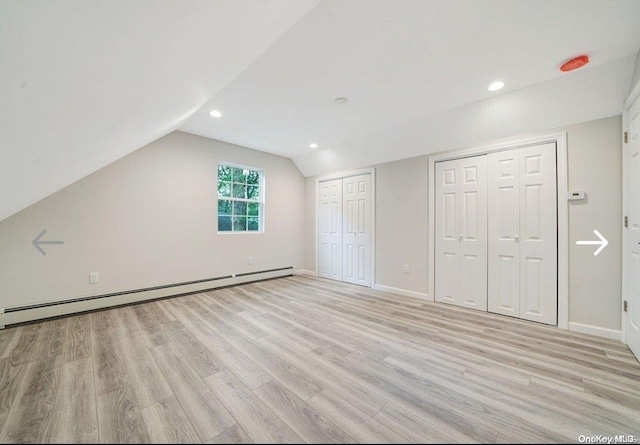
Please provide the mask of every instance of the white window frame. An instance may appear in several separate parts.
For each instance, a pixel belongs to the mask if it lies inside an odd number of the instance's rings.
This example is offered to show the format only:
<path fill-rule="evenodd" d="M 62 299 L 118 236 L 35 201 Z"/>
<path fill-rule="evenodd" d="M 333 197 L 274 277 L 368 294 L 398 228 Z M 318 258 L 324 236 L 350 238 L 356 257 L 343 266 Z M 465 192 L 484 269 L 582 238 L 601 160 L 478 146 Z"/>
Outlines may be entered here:
<path fill-rule="evenodd" d="M 266 205 L 265 182 L 265 173 L 264 169 L 222 161 L 218 161 L 216 165 L 216 224 L 217 234 L 223 235 L 227 235 L 231 234 L 235 235 L 246 234 L 261 234 L 265 233 L 265 209 Z M 250 170 L 259 172 L 260 175 L 258 184 L 260 193 L 260 197 L 259 201 L 252 200 L 244 198 L 220 197 L 218 194 L 217 189 L 220 180 L 218 170 L 220 165 L 235 168 L 240 168 L 244 170 Z M 259 230 L 255 231 L 251 231 L 247 230 L 243 231 L 220 231 L 218 225 L 218 202 L 220 199 L 232 201 L 238 201 L 250 203 L 259 203 L 259 214 L 258 216 Z"/>

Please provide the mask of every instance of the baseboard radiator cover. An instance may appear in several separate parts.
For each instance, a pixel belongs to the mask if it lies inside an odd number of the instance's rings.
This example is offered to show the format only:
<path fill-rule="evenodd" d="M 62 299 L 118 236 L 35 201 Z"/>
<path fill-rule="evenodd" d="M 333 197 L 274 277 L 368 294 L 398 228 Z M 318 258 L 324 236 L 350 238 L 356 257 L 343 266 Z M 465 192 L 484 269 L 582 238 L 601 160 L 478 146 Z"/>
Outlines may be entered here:
<path fill-rule="evenodd" d="M 296 271 L 294 266 L 253 272 L 242 273 L 193 281 L 125 291 L 101 295 L 90 296 L 39 304 L 5 308 L 0 308 L 0 330 L 6 326 L 38 320 L 124 305 L 167 297 L 176 296 L 200 292 L 218 288 L 295 275 Z"/>

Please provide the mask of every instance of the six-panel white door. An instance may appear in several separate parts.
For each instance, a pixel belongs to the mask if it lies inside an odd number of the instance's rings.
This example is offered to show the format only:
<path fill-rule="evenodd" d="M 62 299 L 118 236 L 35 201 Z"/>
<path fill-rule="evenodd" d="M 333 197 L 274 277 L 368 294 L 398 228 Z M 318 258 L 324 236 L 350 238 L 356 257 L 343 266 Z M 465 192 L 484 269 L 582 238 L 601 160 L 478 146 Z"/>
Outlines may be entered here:
<path fill-rule="evenodd" d="M 553 325 L 557 325 L 557 236 L 556 147 L 554 142 L 520 149 L 520 318 Z"/>
<path fill-rule="evenodd" d="M 637 100 L 627 113 L 628 118 L 627 122 L 628 140 L 624 156 L 624 160 L 627 168 L 625 189 L 628 223 L 626 241 L 624 248 L 625 262 L 624 278 L 625 282 L 625 298 L 627 302 L 626 331 L 626 338 L 627 344 L 636 357 L 640 359 L 640 100 Z"/>
<path fill-rule="evenodd" d="M 557 324 L 557 222 L 556 183 L 556 154 L 555 143 L 546 144 L 488 154 L 489 217 L 488 311 L 553 325 Z"/>
<path fill-rule="evenodd" d="M 319 261 L 318 272 L 320 277 L 328 278 L 341 281 L 343 278 L 343 268 L 342 264 L 343 254 L 342 250 L 343 236 L 343 190 L 342 178 L 337 180 L 327 181 L 319 183 L 319 241 Z"/>
<path fill-rule="evenodd" d="M 519 158 L 519 150 L 511 150 L 488 154 L 488 192 L 490 197 L 488 201 L 488 223 L 489 237 L 488 250 L 489 254 L 488 263 L 488 311 L 515 317 L 520 317 L 520 301 L 519 297 L 520 289 L 520 260 L 519 237 L 520 229 Z"/>
<path fill-rule="evenodd" d="M 435 229 L 436 239 L 435 282 L 435 301 L 455 304 L 460 301 L 459 284 L 460 247 L 459 229 L 459 160 L 435 163 L 435 179 L 436 185 L 435 214 L 436 220 Z"/>
<path fill-rule="evenodd" d="M 435 300 L 481 310 L 487 310 L 487 199 L 486 156 L 478 156 L 462 159 L 436 163 L 436 265 Z"/>
<path fill-rule="evenodd" d="M 371 286 L 371 216 L 371 174 L 354 176 L 343 179 L 343 274 L 343 281 L 366 286 Z"/>

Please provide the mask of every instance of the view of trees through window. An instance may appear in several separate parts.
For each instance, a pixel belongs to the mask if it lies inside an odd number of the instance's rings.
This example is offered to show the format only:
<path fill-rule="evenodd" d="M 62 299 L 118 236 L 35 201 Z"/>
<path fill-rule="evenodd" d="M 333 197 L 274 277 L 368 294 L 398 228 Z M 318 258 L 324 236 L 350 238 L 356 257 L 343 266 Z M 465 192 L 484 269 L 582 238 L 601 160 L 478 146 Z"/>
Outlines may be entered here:
<path fill-rule="evenodd" d="M 218 164 L 218 232 L 261 231 L 262 195 L 261 186 L 262 172 L 244 167 Z"/>

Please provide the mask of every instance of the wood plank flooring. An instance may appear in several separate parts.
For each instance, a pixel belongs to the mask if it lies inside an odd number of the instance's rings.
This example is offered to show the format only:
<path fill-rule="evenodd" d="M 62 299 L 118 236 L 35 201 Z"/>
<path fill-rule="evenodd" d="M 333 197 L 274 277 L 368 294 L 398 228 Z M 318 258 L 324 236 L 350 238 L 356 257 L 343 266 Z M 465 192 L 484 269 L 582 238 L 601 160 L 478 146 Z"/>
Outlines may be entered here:
<path fill-rule="evenodd" d="M 273 443 L 577 442 L 580 436 L 640 435 L 640 365 L 624 344 L 542 325 L 381 292 L 337 282 L 304 277 L 289 277 L 15 327 L 0 331 L 0 443 L 32 442 L 111 443 Z"/>

